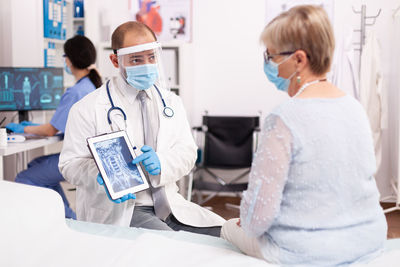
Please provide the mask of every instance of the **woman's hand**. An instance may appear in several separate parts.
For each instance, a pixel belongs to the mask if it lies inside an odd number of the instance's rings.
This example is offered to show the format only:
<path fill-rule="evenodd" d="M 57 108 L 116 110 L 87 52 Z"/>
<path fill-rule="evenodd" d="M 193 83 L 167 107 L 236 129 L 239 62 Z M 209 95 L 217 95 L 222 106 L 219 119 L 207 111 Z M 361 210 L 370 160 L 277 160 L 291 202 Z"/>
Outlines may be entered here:
<path fill-rule="evenodd" d="M 236 224 L 237 224 L 238 227 L 241 227 L 241 224 L 240 221 L 241 223 L 240 219 L 241 218 L 239 218 Z"/>

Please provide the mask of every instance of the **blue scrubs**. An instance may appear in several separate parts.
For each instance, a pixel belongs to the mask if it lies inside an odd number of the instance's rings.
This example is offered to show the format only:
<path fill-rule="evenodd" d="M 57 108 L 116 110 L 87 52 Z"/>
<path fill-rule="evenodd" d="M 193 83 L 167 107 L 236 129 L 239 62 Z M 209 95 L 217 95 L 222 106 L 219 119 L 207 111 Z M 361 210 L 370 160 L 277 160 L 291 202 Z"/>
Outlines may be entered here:
<path fill-rule="evenodd" d="M 58 168 L 59 154 L 53 154 L 40 157 L 35 159 L 28 164 L 28 168 L 18 174 L 15 180 L 17 182 L 41 187 L 50 188 L 58 192 L 61 196 L 64 202 L 66 217 L 76 219 L 75 213 L 70 209 L 69 204 L 60 184 L 60 182 L 64 180 Z M 61 98 L 59 105 L 50 122 L 49 123 L 64 134 L 69 111 L 73 104 L 74 104 L 86 95 L 96 89 L 94 85 L 87 76 L 78 81 L 75 85 L 67 89 Z"/>

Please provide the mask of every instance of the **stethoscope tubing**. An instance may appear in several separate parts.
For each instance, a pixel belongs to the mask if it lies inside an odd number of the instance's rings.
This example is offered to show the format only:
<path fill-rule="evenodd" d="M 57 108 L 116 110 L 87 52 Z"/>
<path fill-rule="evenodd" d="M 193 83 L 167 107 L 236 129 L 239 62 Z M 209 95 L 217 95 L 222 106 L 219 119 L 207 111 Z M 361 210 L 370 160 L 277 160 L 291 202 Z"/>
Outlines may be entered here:
<path fill-rule="evenodd" d="M 110 126 L 111 124 L 112 126 L 111 116 L 111 112 L 115 110 L 120 111 L 120 112 L 123 116 L 125 122 L 127 119 L 126 113 L 124 112 L 122 108 L 115 106 L 110 93 L 109 86 L 110 81 L 109 79 L 106 83 L 106 89 L 107 93 L 111 106 L 107 113 L 107 120 Z M 172 108 L 168 107 L 165 102 L 164 98 L 163 98 L 161 93 L 157 86 L 154 83 L 154 86 L 156 90 L 160 97 L 161 101 L 163 105 L 163 113 L 166 117 L 170 118 L 174 116 L 174 112 Z"/>

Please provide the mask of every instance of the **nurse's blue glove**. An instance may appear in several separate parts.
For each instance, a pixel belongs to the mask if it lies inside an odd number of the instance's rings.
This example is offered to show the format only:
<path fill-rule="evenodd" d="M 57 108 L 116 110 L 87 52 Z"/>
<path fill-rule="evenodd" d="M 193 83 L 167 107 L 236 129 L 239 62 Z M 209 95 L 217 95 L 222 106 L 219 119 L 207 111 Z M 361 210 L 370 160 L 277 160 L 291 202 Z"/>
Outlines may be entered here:
<path fill-rule="evenodd" d="M 20 125 L 25 126 L 37 126 L 41 124 L 39 124 L 28 121 L 22 121 L 20 124 Z"/>
<path fill-rule="evenodd" d="M 159 175 L 161 172 L 161 165 L 158 157 L 156 153 L 152 147 L 145 145 L 140 149 L 143 153 L 143 154 L 135 158 L 132 162 L 134 164 L 138 164 L 136 163 L 142 162 L 143 165 L 148 173 L 152 175 Z"/>
<path fill-rule="evenodd" d="M 113 200 L 110 196 L 108 191 L 104 184 L 104 181 L 100 173 L 99 173 L 97 177 L 97 182 L 101 185 L 103 185 L 107 195 L 110 200 L 116 203 L 121 203 L 126 201 L 130 199 L 136 199 L 136 198 L 135 194 L 131 193 L 129 193 L 120 198 Z"/>
<path fill-rule="evenodd" d="M 24 129 L 26 127 L 20 124 L 14 123 L 10 123 L 5 126 L 5 127 L 13 132 L 18 133 L 24 133 Z"/>

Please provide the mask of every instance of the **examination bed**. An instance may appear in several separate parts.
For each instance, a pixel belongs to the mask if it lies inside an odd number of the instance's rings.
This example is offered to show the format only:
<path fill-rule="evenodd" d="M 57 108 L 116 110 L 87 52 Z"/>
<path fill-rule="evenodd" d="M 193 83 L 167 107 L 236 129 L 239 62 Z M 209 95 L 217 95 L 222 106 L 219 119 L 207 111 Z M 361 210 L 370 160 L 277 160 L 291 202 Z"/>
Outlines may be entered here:
<path fill-rule="evenodd" d="M 0 181 L 0 208 L 2 214 L 0 225 L 0 266 L 147 266 L 191 266 L 195 267 L 214 266 L 276 266 L 242 254 L 234 247 L 223 239 L 185 232 L 156 231 L 137 228 L 131 228 L 97 224 L 64 219 L 64 206 L 60 197 L 55 191 L 10 182 Z M 353 266 L 400 266 L 400 239 L 388 240 L 386 251 L 378 258 L 367 264 Z"/>

